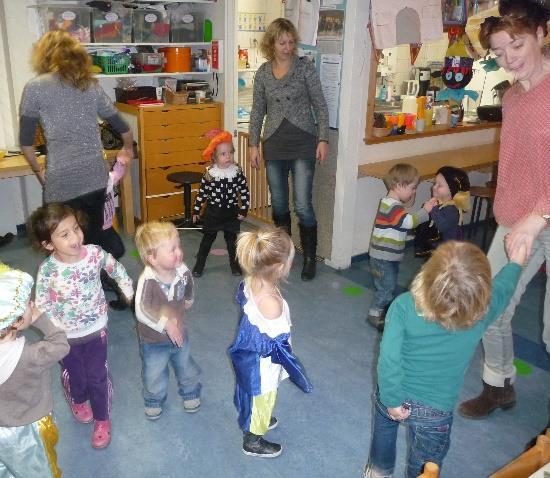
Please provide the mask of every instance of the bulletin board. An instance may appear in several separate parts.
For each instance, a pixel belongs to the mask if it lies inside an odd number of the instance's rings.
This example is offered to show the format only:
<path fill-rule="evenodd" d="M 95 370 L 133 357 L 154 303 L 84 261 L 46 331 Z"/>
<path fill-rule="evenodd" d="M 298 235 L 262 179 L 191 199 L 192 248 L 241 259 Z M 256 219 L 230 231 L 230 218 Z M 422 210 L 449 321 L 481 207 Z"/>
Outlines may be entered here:
<path fill-rule="evenodd" d="M 298 29 L 300 40 L 298 51 L 300 56 L 305 56 L 315 63 L 320 79 L 329 112 L 329 125 L 331 129 L 338 129 L 338 114 L 341 79 L 346 0 L 285 0 L 285 17 L 293 22 Z"/>

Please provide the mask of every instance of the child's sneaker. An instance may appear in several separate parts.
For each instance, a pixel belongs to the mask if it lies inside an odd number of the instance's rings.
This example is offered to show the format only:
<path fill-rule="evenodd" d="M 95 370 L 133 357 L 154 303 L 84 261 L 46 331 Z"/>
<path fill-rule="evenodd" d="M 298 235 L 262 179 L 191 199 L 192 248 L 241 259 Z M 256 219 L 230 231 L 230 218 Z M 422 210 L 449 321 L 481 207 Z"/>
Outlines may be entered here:
<path fill-rule="evenodd" d="M 245 432 L 243 438 L 243 445 L 242 450 L 245 455 L 266 458 L 273 458 L 278 456 L 282 453 L 282 448 L 280 444 L 270 442 L 262 438 L 262 436 L 256 435 L 249 432 Z"/>
<path fill-rule="evenodd" d="M 111 421 L 109 420 L 100 421 L 96 420 L 94 423 L 94 430 L 92 435 L 92 439 L 91 443 L 93 448 L 99 449 L 106 448 L 109 444 L 111 440 Z"/>
<path fill-rule="evenodd" d="M 189 413 L 193 413 L 197 412 L 200 408 L 201 407 L 201 403 L 200 398 L 193 398 L 195 399 L 184 400 L 183 403 L 184 410 Z"/>
<path fill-rule="evenodd" d="M 269 425 L 268 426 L 268 430 L 272 430 L 276 428 L 278 426 L 278 422 L 277 418 L 272 416 L 270 419 Z"/>
<path fill-rule="evenodd" d="M 145 407 L 144 411 L 146 416 L 149 420 L 154 420 L 159 419 L 163 411 L 161 407 Z"/>
<path fill-rule="evenodd" d="M 385 321 L 385 317 L 383 316 L 374 316 L 369 314 L 366 319 L 367 323 L 369 324 L 378 330 L 378 331 L 383 332 L 384 328 Z"/>

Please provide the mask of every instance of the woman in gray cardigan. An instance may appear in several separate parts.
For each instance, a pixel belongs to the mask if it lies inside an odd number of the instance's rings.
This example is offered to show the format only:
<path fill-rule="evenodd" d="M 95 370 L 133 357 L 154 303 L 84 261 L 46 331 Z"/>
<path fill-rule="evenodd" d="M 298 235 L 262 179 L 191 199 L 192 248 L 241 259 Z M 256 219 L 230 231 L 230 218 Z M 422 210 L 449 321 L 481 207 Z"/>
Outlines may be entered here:
<path fill-rule="evenodd" d="M 294 208 L 299 220 L 300 236 L 304 254 L 304 264 L 301 276 L 304 281 L 315 278 L 315 264 L 317 241 L 317 223 L 312 203 L 312 187 L 316 160 L 323 162 L 328 156 L 328 111 L 317 72 L 313 63 L 296 55 L 298 36 L 297 30 L 289 20 L 278 18 L 268 26 L 260 46 L 262 54 L 269 60 L 259 68 L 254 80 L 253 103 L 250 118 L 250 157 L 252 166 L 257 168 L 261 159 L 259 147 L 262 125 L 265 117 L 262 141 L 274 221 L 276 225 L 291 233 L 291 223 L 289 205 L 289 173 L 292 171 Z"/>

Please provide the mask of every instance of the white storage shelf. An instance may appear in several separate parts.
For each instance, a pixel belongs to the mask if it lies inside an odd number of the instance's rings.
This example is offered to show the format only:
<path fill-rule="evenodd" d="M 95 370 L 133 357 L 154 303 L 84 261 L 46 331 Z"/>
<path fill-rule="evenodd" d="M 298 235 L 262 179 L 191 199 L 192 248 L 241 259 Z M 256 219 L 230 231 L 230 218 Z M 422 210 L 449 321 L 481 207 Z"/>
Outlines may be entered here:
<path fill-rule="evenodd" d="M 95 76 L 99 78 L 109 78 L 144 77 L 167 77 L 180 76 L 199 75 L 204 76 L 219 72 L 215 70 L 206 72 L 168 72 L 146 73 L 137 73 L 115 74 L 96 74 Z"/>
<path fill-rule="evenodd" d="M 111 49 L 143 46 L 166 47 L 171 47 L 212 48 L 212 42 L 198 42 L 176 43 L 125 43 L 81 43 L 91 52 L 104 49 Z M 105 74 L 101 73 L 95 75 L 100 78 L 114 78 L 137 77 L 158 77 L 181 76 L 197 75 L 202 76 L 209 75 L 213 73 L 222 73 L 221 69 L 212 69 L 205 72 L 201 71 L 181 72 L 168 72 L 146 73 Z M 222 54 L 222 41 L 216 40 L 218 44 L 220 59 Z M 202 2 L 206 4 L 211 2 Z"/>
<path fill-rule="evenodd" d="M 199 42 L 177 43 L 125 43 L 83 43 L 81 44 L 89 49 L 93 49 L 93 47 L 97 47 L 98 49 L 113 48 L 135 47 L 140 46 L 170 47 L 211 47 L 211 42 Z"/>

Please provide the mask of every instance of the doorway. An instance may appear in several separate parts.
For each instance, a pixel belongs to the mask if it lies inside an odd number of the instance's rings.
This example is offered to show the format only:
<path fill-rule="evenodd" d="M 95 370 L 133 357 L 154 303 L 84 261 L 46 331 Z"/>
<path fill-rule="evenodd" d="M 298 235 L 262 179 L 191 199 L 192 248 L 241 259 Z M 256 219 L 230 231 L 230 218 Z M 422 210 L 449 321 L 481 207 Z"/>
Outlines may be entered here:
<path fill-rule="evenodd" d="M 271 223 L 271 213 L 270 200 L 266 176 L 265 166 L 262 161 L 259 170 L 251 167 L 248 156 L 249 126 L 250 114 L 252 103 L 254 77 L 257 70 L 266 60 L 261 54 L 259 46 L 266 28 L 270 22 L 284 14 L 283 2 L 279 1 L 267 0 L 236 0 L 234 51 L 232 52 L 235 63 L 235 73 L 233 89 L 233 96 L 236 100 L 233 122 L 234 128 L 234 135 L 237 139 L 236 144 L 238 162 L 247 177 L 250 191 L 250 205 L 249 216 L 254 220 Z"/>

